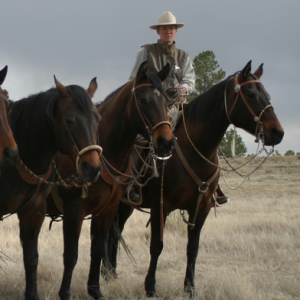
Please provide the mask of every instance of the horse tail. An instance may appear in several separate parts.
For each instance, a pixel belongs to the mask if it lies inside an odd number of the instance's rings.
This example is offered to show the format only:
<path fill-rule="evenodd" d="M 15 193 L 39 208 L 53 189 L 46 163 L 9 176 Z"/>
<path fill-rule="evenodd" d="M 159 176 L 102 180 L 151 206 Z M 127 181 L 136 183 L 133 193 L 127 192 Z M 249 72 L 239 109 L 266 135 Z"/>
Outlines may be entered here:
<path fill-rule="evenodd" d="M 117 255 L 119 246 L 119 242 L 121 244 L 130 260 L 132 263 L 137 264 L 127 245 L 122 235 L 118 226 L 117 218 L 115 218 L 108 232 L 104 250 L 103 255 L 103 264 L 101 270 L 101 274 L 105 280 L 109 280 L 109 278 L 117 278 L 116 270 L 117 266 Z"/>

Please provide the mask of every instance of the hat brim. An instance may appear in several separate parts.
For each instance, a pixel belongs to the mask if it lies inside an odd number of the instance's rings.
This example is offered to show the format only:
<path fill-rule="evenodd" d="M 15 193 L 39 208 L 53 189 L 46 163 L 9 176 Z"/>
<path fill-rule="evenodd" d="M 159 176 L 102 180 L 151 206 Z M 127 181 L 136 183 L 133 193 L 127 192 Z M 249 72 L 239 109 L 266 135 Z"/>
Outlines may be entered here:
<path fill-rule="evenodd" d="M 150 26 L 149 28 L 155 30 L 159 27 L 162 26 L 167 26 L 174 25 L 178 28 L 177 29 L 182 27 L 186 24 L 182 23 L 162 23 L 164 24 L 159 24 L 158 26 L 158 24 Z"/>

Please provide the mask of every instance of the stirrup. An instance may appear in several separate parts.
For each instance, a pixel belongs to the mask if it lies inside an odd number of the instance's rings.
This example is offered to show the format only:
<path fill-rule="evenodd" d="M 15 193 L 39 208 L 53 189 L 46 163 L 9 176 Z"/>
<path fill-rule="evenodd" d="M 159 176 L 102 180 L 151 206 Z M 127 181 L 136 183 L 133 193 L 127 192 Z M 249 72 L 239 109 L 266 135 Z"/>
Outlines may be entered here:
<path fill-rule="evenodd" d="M 215 200 L 215 196 L 213 194 L 212 199 L 212 207 L 216 206 L 219 207 L 229 202 L 229 198 L 226 196 L 225 195 L 221 196 L 217 196 L 217 200 Z"/>

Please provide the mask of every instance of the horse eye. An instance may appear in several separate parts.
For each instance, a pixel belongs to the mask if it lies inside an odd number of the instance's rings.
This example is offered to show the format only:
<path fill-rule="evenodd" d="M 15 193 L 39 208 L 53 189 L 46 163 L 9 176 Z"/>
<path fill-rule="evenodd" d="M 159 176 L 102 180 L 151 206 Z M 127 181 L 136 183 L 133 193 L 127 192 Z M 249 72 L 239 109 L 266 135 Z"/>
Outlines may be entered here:
<path fill-rule="evenodd" d="M 141 105 L 143 105 L 147 104 L 147 99 L 145 98 L 139 98 L 138 100 Z"/>
<path fill-rule="evenodd" d="M 67 125 L 72 125 L 74 123 L 74 119 L 72 118 L 65 118 L 65 121 Z"/>

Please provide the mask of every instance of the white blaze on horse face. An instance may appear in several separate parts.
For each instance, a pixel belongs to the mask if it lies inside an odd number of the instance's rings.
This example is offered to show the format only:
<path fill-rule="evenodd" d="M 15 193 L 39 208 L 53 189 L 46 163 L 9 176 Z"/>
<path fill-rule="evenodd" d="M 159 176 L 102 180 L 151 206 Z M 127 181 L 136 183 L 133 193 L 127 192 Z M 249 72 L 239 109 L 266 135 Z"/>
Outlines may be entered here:
<path fill-rule="evenodd" d="M 160 95 L 160 91 L 156 89 L 154 91 L 155 95 L 156 93 L 159 98 Z"/>

